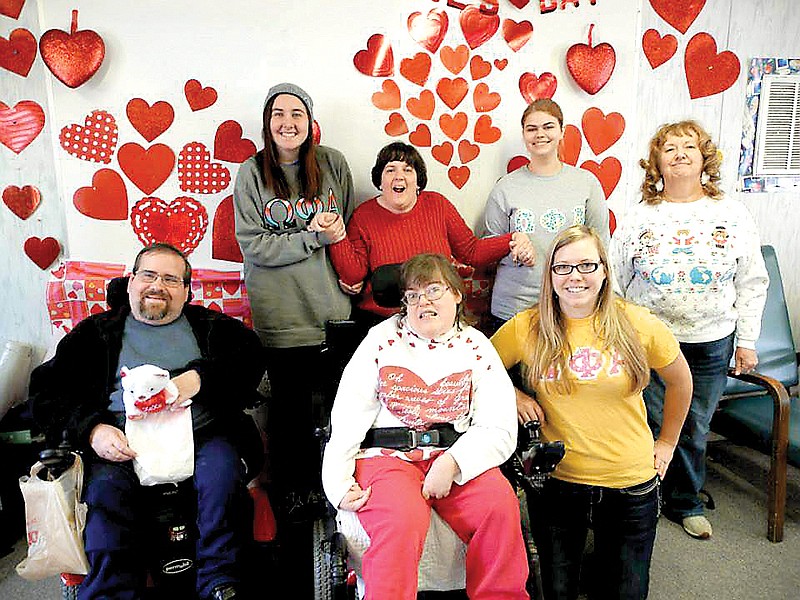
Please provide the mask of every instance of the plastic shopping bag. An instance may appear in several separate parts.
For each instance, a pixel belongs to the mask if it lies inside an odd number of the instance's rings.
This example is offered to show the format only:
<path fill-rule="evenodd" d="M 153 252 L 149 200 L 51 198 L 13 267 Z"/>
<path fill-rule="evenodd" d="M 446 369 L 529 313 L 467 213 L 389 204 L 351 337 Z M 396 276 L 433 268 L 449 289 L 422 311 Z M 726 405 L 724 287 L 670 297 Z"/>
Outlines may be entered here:
<path fill-rule="evenodd" d="M 133 463 L 134 469 L 142 485 L 148 486 L 163 483 L 176 483 L 191 477 L 194 472 L 194 443 L 191 410 L 187 409 L 167 410 L 149 415 L 143 419 L 126 421 L 125 432 L 129 446 L 138 454 Z"/>
<path fill-rule="evenodd" d="M 46 467 L 40 462 L 34 463 L 29 476 L 23 476 L 19 481 L 25 504 L 28 554 L 16 567 L 19 576 L 29 580 L 37 580 L 62 573 L 87 574 L 89 565 L 84 551 L 82 538 L 86 515 L 86 505 L 80 501 L 83 483 L 83 464 L 79 455 L 73 453 L 74 459 L 73 465 L 56 479 L 41 479 L 38 474 Z"/>

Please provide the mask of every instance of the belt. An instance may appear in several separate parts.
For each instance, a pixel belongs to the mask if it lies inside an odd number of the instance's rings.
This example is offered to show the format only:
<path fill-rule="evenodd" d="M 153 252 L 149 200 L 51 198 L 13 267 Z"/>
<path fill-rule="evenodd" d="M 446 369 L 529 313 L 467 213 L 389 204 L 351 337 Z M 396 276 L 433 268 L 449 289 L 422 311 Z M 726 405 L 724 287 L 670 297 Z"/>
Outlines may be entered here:
<path fill-rule="evenodd" d="M 451 424 L 433 425 L 430 429 L 422 431 L 403 427 L 374 428 L 369 430 L 361 444 L 361 448 L 380 447 L 407 451 L 421 446 L 450 447 L 462 434 L 456 431 Z"/>

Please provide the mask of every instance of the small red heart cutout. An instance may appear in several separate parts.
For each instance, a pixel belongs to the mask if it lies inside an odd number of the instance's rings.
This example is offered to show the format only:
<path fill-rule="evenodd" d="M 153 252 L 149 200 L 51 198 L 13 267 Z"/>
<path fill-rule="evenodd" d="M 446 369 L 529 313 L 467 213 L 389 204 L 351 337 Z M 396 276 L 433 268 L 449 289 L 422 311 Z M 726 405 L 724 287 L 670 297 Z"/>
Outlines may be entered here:
<path fill-rule="evenodd" d="M 435 95 L 429 90 L 423 90 L 420 94 L 419 98 L 409 98 L 406 103 L 406 106 L 410 113 L 415 117 L 422 120 L 428 120 L 432 117 L 435 107 Z"/>
<path fill-rule="evenodd" d="M 419 147 L 430 147 L 432 142 L 431 133 L 429 127 L 425 124 L 419 124 L 415 130 L 409 136 L 409 142 L 413 145 Z"/>
<path fill-rule="evenodd" d="M 459 23 L 468 45 L 471 49 L 475 49 L 490 39 L 498 31 L 500 24 L 500 20 L 497 14 L 486 14 L 476 5 L 470 4 L 464 8 L 459 16 Z"/>
<path fill-rule="evenodd" d="M 670 59 L 675 53 L 677 49 L 677 40 L 674 35 L 668 34 L 662 37 L 655 29 L 648 29 L 643 35 L 642 44 L 643 50 L 651 68 L 655 69 Z"/>
<path fill-rule="evenodd" d="M 457 45 L 455 49 L 449 46 L 442 47 L 440 54 L 440 58 L 444 66 L 451 72 L 456 75 L 462 71 L 469 59 L 469 48 L 465 45 Z"/>
<path fill-rule="evenodd" d="M 618 141 L 622 135 L 625 129 L 625 119 L 621 114 L 614 112 L 605 115 L 599 108 L 591 107 L 585 111 L 582 120 L 582 125 L 583 133 L 588 143 L 595 155 L 599 155 Z"/>
<path fill-rule="evenodd" d="M 685 0 L 681 2 L 676 2 L 673 0 L 650 0 L 651 5 L 657 14 L 669 24 L 682 33 L 685 34 L 689 27 L 694 21 L 701 11 L 707 0 Z"/>
<path fill-rule="evenodd" d="M 38 207 L 41 201 L 41 195 L 39 189 L 30 185 L 26 185 L 21 188 L 13 185 L 9 185 L 4 190 L 2 194 L 3 201 L 13 213 L 23 220 L 28 219 Z"/>
<path fill-rule="evenodd" d="M 197 142 L 191 142 L 183 146 L 178 158 L 178 178 L 181 191 L 193 193 L 208 194 L 220 192 L 228 187 L 231 180 L 230 171 L 220 163 L 212 163 L 210 153 L 204 144 Z"/>
<path fill-rule="evenodd" d="M 128 102 L 126 109 L 126 113 L 131 124 L 148 142 L 151 142 L 169 128 L 173 122 L 174 118 L 174 109 L 168 102 L 162 101 L 157 101 L 151 106 L 144 100 L 140 98 L 134 98 Z"/>
<path fill-rule="evenodd" d="M 118 150 L 118 161 L 121 169 L 136 187 L 146 194 L 151 194 L 165 182 L 174 168 L 175 156 L 172 150 L 164 144 L 156 144 L 147 149 L 135 143 L 126 143 Z"/>
<path fill-rule="evenodd" d="M 597 162 L 590 160 L 581 164 L 581 168 L 589 171 L 595 175 L 601 183 L 606 199 L 608 199 L 618 183 L 621 175 L 622 167 L 620 161 L 614 157 L 608 157 L 599 164 Z"/>
<path fill-rule="evenodd" d="M 393 51 L 391 45 L 383 34 L 373 34 L 368 40 L 366 49 L 358 51 L 353 59 L 356 69 L 364 75 L 376 77 L 386 77 L 392 75 L 394 71 Z"/>
<path fill-rule="evenodd" d="M 220 204 L 215 213 L 213 224 L 212 237 L 212 258 L 219 260 L 224 260 L 239 263 L 243 263 L 243 256 L 235 235 L 233 196 L 229 195 Z M 236 290 L 232 291 L 228 290 L 232 296 L 240 287 L 236 282 Z M 224 288 L 228 283 L 223 283 Z"/>
<path fill-rule="evenodd" d="M 409 81 L 420 86 L 424 86 L 428 78 L 431 69 L 432 61 L 430 55 L 422 52 L 415 54 L 414 58 L 405 58 L 401 60 L 400 67 L 400 74 Z"/>
<path fill-rule="evenodd" d="M 442 42 L 448 29 L 449 21 L 447 13 L 442 10 L 436 9 L 432 9 L 424 17 L 421 12 L 414 12 L 408 17 L 407 26 L 410 36 L 413 39 L 431 53 L 435 53 L 438 49 Z"/>
<path fill-rule="evenodd" d="M 450 164 L 454 151 L 454 147 L 452 143 L 448 141 L 446 141 L 441 144 L 432 147 L 431 152 L 435 160 L 446 166 Z"/>
<path fill-rule="evenodd" d="M 41 106 L 36 102 L 29 100 L 24 100 L 17 103 L 13 108 L 0 101 L 0 142 L 17 154 L 27 147 L 39 134 L 45 125 L 45 115 Z"/>
<path fill-rule="evenodd" d="M 508 161 L 506 169 L 508 174 L 520 168 L 529 164 L 530 160 L 527 156 L 518 155 L 518 156 L 513 157 Z"/>
<path fill-rule="evenodd" d="M 35 38 L 29 30 L 23 28 L 19 28 L 12 31 L 8 39 L 0 37 L 0 66 L 23 77 L 27 77 L 37 54 L 37 43 Z"/>
<path fill-rule="evenodd" d="M 576 126 L 569 124 L 564 127 L 564 135 L 561 150 L 561 160 L 566 163 L 572 166 L 576 165 L 579 158 L 582 145 L 582 139 L 580 131 Z"/>
<path fill-rule="evenodd" d="M 685 52 L 684 62 L 686 78 L 690 96 L 693 99 L 710 96 L 726 90 L 734 84 L 740 73 L 740 63 L 738 58 L 732 51 L 724 51 L 718 54 L 716 43 L 713 37 L 707 33 L 701 32 L 692 37 L 688 43 Z"/>
<path fill-rule="evenodd" d="M 502 26 L 503 37 L 510 48 L 515 52 L 519 51 L 531 38 L 533 31 L 533 27 L 530 21 L 525 21 L 517 22 L 511 19 L 504 19 Z"/>
<path fill-rule="evenodd" d="M 375 107 L 381 110 L 394 110 L 400 108 L 401 104 L 401 96 L 399 86 L 391 79 L 383 80 L 382 87 L 382 91 L 373 93 L 372 98 L 372 102 Z"/>
<path fill-rule="evenodd" d="M 476 143 L 490 144 L 498 141 L 501 137 L 501 133 L 500 129 L 493 126 L 491 117 L 488 115 L 481 115 L 478 119 L 475 125 L 473 138 Z"/>
<path fill-rule="evenodd" d="M 402 114 L 395 112 L 390 114 L 389 120 L 384 127 L 386 134 L 394 137 L 402 135 L 408 132 L 408 126 Z"/>
<path fill-rule="evenodd" d="M 453 166 L 448 169 L 448 177 L 453 184 L 459 189 L 462 189 L 467 182 L 470 176 L 470 169 L 466 166 L 461 166 L 459 167 Z"/>
<path fill-rule="evenodd" d="M 20 14 L 25 1 L 26 0 L 0 0 L 0 13 L 13 19 L 17 19 Z"/>
<path fill-rule="evenodd" d="M 91 186 L 79 188 L 73 195 L 73 202 L 77 210 L 83 215 L 100 220 L 125 220 L 128 215 L 127 190 L 121 177 L 116 171 L 109 169 L 100 169 L 93 176 Z"/>
<path fill-rule="evenodd" d="M 23 249 L 26 255 L 42 270 L 47 270 L 57 258 L 61 251 L 61 247 L 58 241 L 52 237 L 48 237 L 43 239 L 33 236 L 25 241 Z"/>
<path fill-rule="evenodd" d="M 480 152 L 480 147 L 464 139 L 459 142 L 458 151 L 459 158 L 463 165 L 477 158 Z"/>
<path fill-rule="evenodd" d="M 526 101 L 529 104 L 538 99 L 548 98 L 552 98 L 557 88 L 557 79 L 552 73 L 546 72 L 537 77 L 534 73 L 526 72 L 519 77 L 519 87 L 521 95 Z"/>
<path fill-rule="evenodd" d="M 487 76 L 491 72 L 492 66 L 488 61 L 485 61 L 480 55 L 474 55 L 470 60 L 470 73 L 473 81 L 480 79 Z"/>
<path fill-rule="evenodd" d="M 214 143 L 214 158 L 216 159 L 234 163 L 242 163 L 256 153 L 256 146 L 252 141 L 243 137 L 243 132 L 242 127 L 236 120 L 227 120 L 220 124 L 216 131 Z"/>
<path fill-rule="evenodd" d="M 59 135 L 59 141 L 61 146 L 67 153 L 85 161 L 109 164 L 117 144 L 118 136 L 118 128 L 115 117 L 104 110 L 95 110 L 85 117 L 83 126 L 72 124 L 62 128 Z"/>
<path fill-rule="evenodd" d="M 479 83 L 475 88 L 473 94 L 473 102 L 476 112 L 489 112 L 498 106 L 501 101 L 501 97 L 499 93 L 491 92 L 487 84 L 483 83 Z"/>
<path fill-rule="evenodd" d="M 184 90 L 184 94 L 190 107 L 193 112 L 207 108 L 213 105 L 217 100 L 217 91 L 212 87 L 203 87 L 201 83 L 195 79 L 190 79 L 185 83 Z"/>
<path fill-rule="evenodd" d="M 494 67 L 501 71 L 505 69 L 508 64 L 508 60 L 506 59 L 495 59 L 494 62 Z"/>
<path fill-rule="evenodd" d="M 444 114 L 440 115 L 439 122 L 440 129 L 446 136 L 455 141 L 459 139 L 466 129 L 468 122 L 467 116 L 464 112 L 460 112 L 455 115 Z"/>
<path fill-rule="evenodd" d="M 469 88 L 469 83 L 463 78 L 459 77 L 454 79 L 445 78 L 441 78 L 436 86 L 436 90 L 439 97 L 452 111 L 459 105 L 466 95 Z"/>

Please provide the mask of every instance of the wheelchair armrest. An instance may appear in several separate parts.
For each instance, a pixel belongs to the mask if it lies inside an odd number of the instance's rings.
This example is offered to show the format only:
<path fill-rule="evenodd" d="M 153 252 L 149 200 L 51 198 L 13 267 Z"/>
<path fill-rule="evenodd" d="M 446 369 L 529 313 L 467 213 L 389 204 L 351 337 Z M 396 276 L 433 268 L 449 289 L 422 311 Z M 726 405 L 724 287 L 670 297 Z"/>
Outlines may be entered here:
<path fill-rule="evenodd" d="M 62 441 L 56 448 L 46 448 L 40 451 L 38 456 L 39 460 L 46 468 L 52 477 L 56 478 L 70 468 L 74 462 L 72 446 L 69 441 L 69 432 L 65 429 L 62 433 Z"/>

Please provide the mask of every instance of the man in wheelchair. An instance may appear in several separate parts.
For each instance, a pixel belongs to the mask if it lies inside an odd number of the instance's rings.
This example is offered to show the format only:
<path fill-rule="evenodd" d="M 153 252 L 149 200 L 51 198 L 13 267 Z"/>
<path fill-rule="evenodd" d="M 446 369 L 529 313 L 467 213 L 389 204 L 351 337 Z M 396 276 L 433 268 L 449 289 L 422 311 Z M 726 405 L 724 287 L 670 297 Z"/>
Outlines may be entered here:
<path fill-rule="evenodd" d="M 367 598 L 415 599 L 417 591 L 417 571 L 433 508 L 467 545 L 466 566 L 467 593 L 471 599 L 492 598 L 524 599 L 528 567 L 516 494 L 498 468 L 514 451 L 517 433 L 514 389 L 493 347 L 481 333 L 464 323 L 461 308 L 464 285 L 449 261 L 440 255 L 419 255 L 404 263 L 401 274 L 404 310 L 371 330 L 344 371 L 331 416 L 331 437 L 325 450 L 322 475 L 325 492 L 332 504 L 342 510 L 355 511 L 372 542 L 362 561 Z"/>
<path fill-rule="evenodd" d="M 240 594 L 242 581 L 242 550 L 252 525 L 246 488 L 248 474 L 257 473 L 264 455 L 261 440 L 252 420 L 241 411 L 252 402 L 265 369 L 259 338 L 242 323 L 219 312 L 189 304 L 191 267 L 183 253 L 168 244 L 153 244 L 138 253 L 126 291 L 118 302 L 109 292 L 109 311 L 86 318 L 59 343 L 55 356 L 34 371 L 30 382 L 32 414 L 52 445 L 57 444 L 64 430 L 86 461 L 85 499 L 89 509 L 84 537 L 90 570 L 79 590 L 79 598 L 142 598 L 145 585 L 145 563 L 150 543 L 142 538 L 143 489 L 131 463 L 136 454 L 129 446 L 125 433 L 125 409 L 121 398 L 120 367 L 152 364 L 168 370 L 179 394 L 175 407 L 189 399 L 195 450 L 193 484 L 197 497 L 197 592 L 199 597 L 230 600 Z"/>

